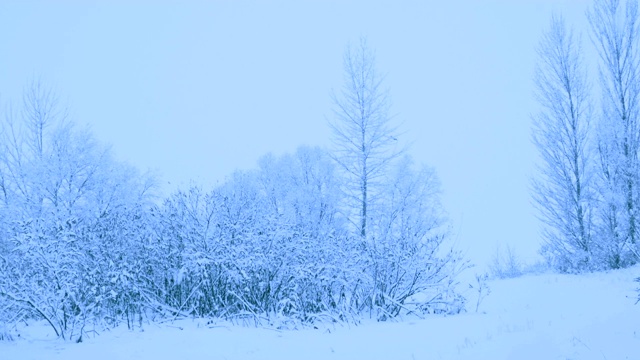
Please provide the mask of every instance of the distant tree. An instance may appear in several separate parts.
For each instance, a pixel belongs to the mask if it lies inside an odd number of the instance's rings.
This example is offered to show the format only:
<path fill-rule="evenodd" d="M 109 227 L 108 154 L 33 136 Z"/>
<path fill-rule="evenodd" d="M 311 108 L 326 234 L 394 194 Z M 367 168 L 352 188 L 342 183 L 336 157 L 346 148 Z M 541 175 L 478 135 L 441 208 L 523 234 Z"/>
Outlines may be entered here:
<path fill-rule="evenodd" d="M 336 227 L 342 228 L 343 219 L 336 214 L 341 198 L 339 192 L 340 180 L 336 172 L 335 166 L 327 152 L 321 148 L 315 147 L 301 146 L 292 154 L 287 154 L 277 158 L 272 155 L 266 155 L 259 160 L 259 183 L 264 191 L 272 210 L 288 223 L 292 224 L 306 235 L 315 238 L 323 238 L 336 231 Z"/>
<path fill-rule="evenodd" d="M 383 85 L 383 77 L 377 72 L 374 51 L 370 49 L 365 38 L 361 38 L 358 44 L 348 46 L 343 59 L 344 69 L 344 85 L 338 94 L 334 93 L 332 97 L 334 105 L 334 119 L 328 123 L 333 131 L 334 158 L 345 175 L 346 179 L 345 187 L 354 215 L 353 223 L 362 238 L 367 238 L 368 227 L 367 223 L 372 216 L 373 208 L 380 194 L 381 182 L 391 162 L 401 154 L 397 143 L 398 127 L 392 123 L 390 113 L 390 100 L 388 91 Z"/>
<path fill-rule="evenodd" d="M 29 211 L 40 211 L 44 201 L 42 188 L 37 182 L 43 180 L 42 174 L 38 174 L 48 162 L 44 154 L 51 145 L 47 141 L 52 139 L 53 132 L 64 127 L 67 119 L 67 112 L 61 105 L 54 91 L 40 80 L 34 80 L 26 87 L 22 97 L 22 105 L 16 110 L 9 106 L 3 119 L 2 146 L 0 159 L 2 163 L 0 164 L 3 181 L 3 193 L 6 203 L 13 201 L 21 201 L 25 204 L 29 204 Z"/>
<path fill-rule="evenodd" d="M 591 148 L 592 116 L 586 70 L 583 63 L 581 46 L 567 27 L 563 18 L 554 16 L 538 47 L 538 65 L 535 73 L 536 97 L 541 107 L 540 112 L 533 117 L 533 139 L 541 158 L 537 176 L 532 181 L 533 198 L 540 217 L 545 226 L 542 233 L 545 243 L 541 251 L 563 270 L 593 268 L 594 242 L 594 214 L 595 200 L 593 163 L 597 160 Z"/>
<path fill-rule="evenodd" d="M 603 250 L 609 265 L 614 268 L 624 266 L 638 261 L 639 238 L 638 217 L 640 194 L 640 76 L 639 38 L 638 4 L 636 0 L 627 0 L 624 7 L 620 0 L 596 0 L 588 15 L 593 40 L 600 58 L 600 85 L 602 93 L 602 102 L 598 133 L 598 145 L 601 167 L 601 191 L 602 203 L 600 214 L 602 226 L 600 234 L 606 245 Z"/>

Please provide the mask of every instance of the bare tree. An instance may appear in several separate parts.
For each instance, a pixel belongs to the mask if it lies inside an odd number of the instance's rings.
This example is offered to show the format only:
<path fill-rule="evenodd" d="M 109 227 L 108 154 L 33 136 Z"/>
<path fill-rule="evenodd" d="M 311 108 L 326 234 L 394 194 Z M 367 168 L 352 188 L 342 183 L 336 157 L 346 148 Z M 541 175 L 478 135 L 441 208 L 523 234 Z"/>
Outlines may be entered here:
<path fill-rule="evenodd" d="M 369 316 L 382 320 L 391 318 L 406 310 L 409 302 L 421 311 L 459 312 L 462 302 L 451 286 L 459 270 L 467 266 L 458 252 L 443 243 L 448 239 L 449 229 L 445 214 L 439 202 L 439 184 L 435 171 L 427 167 L 415 170 L 409 157 L 401 157 L 406 150 L 398 145 L 398 126 L 391 122 L 389 92 L 383 85 L 384 78 L 377 73 L 374 52 L 368 46 L 363 37 L 356 46 L 348 46 L 344 56 L 344 84 L 339 95 L 333 94 L 334 120 L 329 124 L 333 132 L 334 159 L 343 173 L 343 184 L 351 222 L 355 229 L 354 237 L 364 240 L 350 243 L 358 248 L 354 258 L 360 270 L 356 283 L 359 312 L 369 311 Z M 411 300 L 418 292 L 426 297 L 421 300 Z M 439 310 L 437 304 L 444 305 Z"/>
<path fill-rule="evenodd" d="M 599 127 L 598 149 L 601 161 L 603 186 L 601 190 L 603 201 L 602 211 L 603 237 L 607 239 L 607 249 L 610 266 L 618 267 L 629 261 L 624 259 L 624 252 L 636 253 L 639 234 L 637 209 L 640 198 L 640 162 L 639 158 L 640 144 L 640 120 L 639 105 L 640 97 L 638 39 L 639 24 L 638 19 L 638 4 L 636 0 L 628 0 L 623 8 L 619 0 L 597 0 L 588 14 L 593 40 L 600 58 L 600 84 L 602 92 L 602 112 Z"/>
<path fill-rule="evenodd" d="M 2 180 L 2 194 L 6 205 L 10 201 L 9 197 L 13 197 L 12 201 L 28 201 L 33 211 L 40 211 L 45 200 L 39 181 L 46 177 L 41 171 L 50 164 L 50 159 L 46 158 L 46 153 L 51 151 L 54 144 L 51 139 L 55 138 L 54 132 L 68 125 L 68 111 L 61 103 L 54 89 L 39 79 L 30 82 L 23 92 L 22 105 L 16 112 L 11 105 L 6 110 L 2 125 L 0 148 L 0 169 Z"/>
<path fill-rule="evenodd" d="M 34 155 L 41 158 L 45 150 L 45 143 L 46 131 L 53 126 L 58 126 L 63 124 L 68 118 L 68 113 L 66 108 L 62 106 L 54 89 L 47 85 L 40 79 L 33 80 L 23 93 L 23 98 L 22 117 L 28 130 L 27 141 L 30 149 Z"/>
<path fill-rule="evenodd" d="M 536 96 L 541 108 L 540 112 L 533 117 L 533 134 L 532 139 L 540 154 L 539 176 L 532 180 L 533 200 L 539 212 L 539 217 L 544 224 L 543 236 L 546 243 L 542 250 L 566 270 L 579 267 L 590 267 L 593 250 L 593 226 L 594 188 L 591 165 L 594 160 L 593 153 L 590 149 L 590 136 L 592 112 L 589 103 L 589 87 L 585 68 L 582 59 L 582 50 L 572 31 L 566 27 L 563 18 L 553 16 L 549 30 L 543 36 L 538 48 L 538 64 L 535 75 Z"/>
<path fill-rule="evenodd" d="M 334 158 L 345 173 L 347 178 L 346 191 L 358 213 L 357 220 L 352 220 L 362 237 L 366 239 L 368 227 L 367 222 L 379 191 L 380 182 L 391 161 L 401 153 L 397 147 L 398 128 L 391 123 L 390 111 L 390 100 L 388 90 L 383 87 L 383 77 L 378 74 L 375 65 L 375 53 L 369 47 L 365 38 L 361 38 L 356 46 L 348 45 L 344 57 L 344 84 L 339 94 L 333 94 L 334 111 L 335 119 L 329 123 L 333 132 Z"/>

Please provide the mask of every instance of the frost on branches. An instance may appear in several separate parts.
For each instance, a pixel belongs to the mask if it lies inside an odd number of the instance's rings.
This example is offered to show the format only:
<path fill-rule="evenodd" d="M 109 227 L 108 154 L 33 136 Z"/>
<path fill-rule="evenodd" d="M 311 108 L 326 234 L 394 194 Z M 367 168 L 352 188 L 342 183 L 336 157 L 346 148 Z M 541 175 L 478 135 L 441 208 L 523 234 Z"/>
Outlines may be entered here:
<path fill-rule="evenodd" d="M 439 199 L 441 186 L 433 169 L 416 165 L 392 143 L 398 141 L 385 116 L 385 105 L 375 111 L 378 126 L 365 125 L 364 152 L 344 147 L 333 152 L 315 147 L 300 147 L 294 154 L 263 156 L 254 170 L 234 172 L 224 183 L 208 191 L 196 186 L 178 190 L 161 200 L 154 195 L 154 179 L 114 160 L 108 149 L 97 142 L 88 131 L 68 120 L 54 93 L 36 81 L 26 90 L 21 111 L 8 111 L 3 123 L 0 159 L 0 340 L 13 338 L 19 321 L 33 319 L 45 321 L 60 338 L 77 341 L 123 323 L 133 329 L 148 321 L 192 317 L 224 319 L 243 324 L 269 324 L 286 328 L 319 321 L 358 322 L 365 317 L 383 321 L 403 314 L 458 313 L 464 309 L 464 299 L 455 292 L 456 276 L 467 264 L 447 243 L 450 228 Z M 340 138 L 344 141 L 353 127 L 346 126 Z"/>
<path fill-rule="evenodd" d="M 438 182 L 430 169 L 413 173 L 405 163 L 401 176 L 393 178 L 387 210 L 376 231 L 380 238 L 371 243 L 364 242 L 359 235 L 350 233 L 349 221 L 340 212 L 339 180 L 330 156 L 318 148 L 301 147 L 295 154 L 277 158 L 269 154 L 261 159 L 258 170 L 234 173 L 223 185 L 208 194 L 197 188 L 175 194 L 167 200 L 158 213 L 159 239 L 156 256 L 170 255 L 158 283 L 164 284 L 156 301 L 172 314 L 205 317 L 222 317 L 242 322 L 259 323 L 285 318 L 294 323 L 322 320 L 356 321 L 363 316 L 384 320 L 407 312 L 434 311 L 457 312 L 461 310 L 461 297 L 452 308 L 441 294 L 448 291 L 462 262 L 455 252 L 443 253 L 441 245 L 447 231 L 437 199 Z M 424 292 L 431 295 L 420 302 L 407 303 L 409 297 Z"/>
<path fill-rule="evenodd" d="M 25 93 L 23 106 L 19 112 L 7 112 L 3 125 L 0 153 L 0 226 L 2 230 L 0 241 L 0 321 L 10 325 L 24 318 L 38 318 L 46 321 L 59 337 L 67 339 L 81 340 L 89 325 L 96 322 L 113 324 L 118 322 L 130 304 L 123 297 L 129 289 L 122 289 L 124 283 L 113 279 L 117 276 L 123 276 L 127 267 L 135 268 L 136 254 L 136 237 L 143 235 L 139 230 L 136 213 L 143 213 L 151 183 L 132 169 L 111 159 L 109 151 L 94 140 L 90 133 L 69 121 L 53 92 L 38 82 L 34 82 Z"/>
<path fill-rule="evenodd" d="M 580 42 L 566 26 L 562 18 L 554 18 L 539 47 L 539 65 L 536 75 L 537 95 L 541 110 L 534 120 L 533 138 L 541 156 L 540 170 L 533 184 L 534 198 L 544 225 L 543 234 L 545 243 L 541 251 L 555 268 L 566 272 L 627 267 L 640 261 L 639 219 L 640 183 L 640 60 L 637 34 L 640 26 L 637 0 L 595 0 L 587 15 L 590 27 L 592 42 L 599 57 L 597 81 L 592 87 Z"/>

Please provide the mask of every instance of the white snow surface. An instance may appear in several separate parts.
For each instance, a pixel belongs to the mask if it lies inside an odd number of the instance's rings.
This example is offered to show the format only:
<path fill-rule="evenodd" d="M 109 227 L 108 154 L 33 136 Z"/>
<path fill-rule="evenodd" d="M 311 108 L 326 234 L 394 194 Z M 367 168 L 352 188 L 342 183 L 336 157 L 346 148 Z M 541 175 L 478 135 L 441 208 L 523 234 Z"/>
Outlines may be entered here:
<path fill-rule="evenodd" d="M 143 331 L 120 328 L 101 333 L 78 344 L 56 339 L 43 324 L 34 324 L 22 329 L 20 338 L 12 342 L 0 341 L 0 359 L 199 359 L 404 359 L 511 359 L 518 360 L 587 359 L 607 360 L 640 359 L 640 304 L 636 305 L 638 284 L 633 281 L 640 273 L 640 266 L 629 269 L 600 273 L 576 275 L 543 274 L 490 282 L 491 293 L 481 304 L 479 312 L 450 316 L 431 316 L 423 319 L 407 318 L 392 322 L 365 322 L 359 325 L 322 325 L 318 329 L 282 330 L 226 324 L 208 325 L 205 320 L 182 320 L 171 323 L 143 325 Z M 474 293 L 468 293 L 469 308 L 475 308 Z"/>

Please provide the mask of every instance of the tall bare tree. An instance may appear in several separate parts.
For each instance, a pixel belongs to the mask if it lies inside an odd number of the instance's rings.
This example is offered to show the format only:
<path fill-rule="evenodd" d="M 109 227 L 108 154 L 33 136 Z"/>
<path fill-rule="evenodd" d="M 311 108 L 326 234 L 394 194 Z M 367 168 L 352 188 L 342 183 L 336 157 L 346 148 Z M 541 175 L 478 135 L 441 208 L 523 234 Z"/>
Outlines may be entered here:
<path fill-rule="evenodd" d="M 623 7 L 620 0 L 596 0 L 588 15 L 592 33 L 592 38 L 600 58 L 600 85 L 602 92 L 602 111 L 600 120 L 598 146 L 602 168 L 602 184 L 603 205 L 602 209 L 603 235 L 607 240 L 607 249 L 610 265 L 614 267 L 623 266 L 629 259 L 625 260 L 625 253 L 634 253 L 637 261 L 637 246 L 639 235 L 638 204 L 640 200 L 640 162 L 639 158 L 640 144 L 640 88 L 638 42 L 639 21 L 638 4 L 636 0 L 628 0 Z"/>
<path fill-rule="evenodd" d="M 538 64 L 535 75 L 536 96 L 541 108 L 540 112 L 533 117 L 533 141 L 540 154 L 539 176 L 532 180 L 533 198 L 541 219 L 544 224 L 543 235 L 546 243 L 542 251 L 557 261 L 557 265 L 568 270 L 572 268 L 590 266 L 593 253 L 593 224 L 594 190 L 592 163 L 595 159 L 590 147 L 590 138 L 592 111 L 589 105 L 589 87 L 580 44 L 574 37 L 572 30 L 568 29 L 563 18 L 554 16 L 538 47 Z"/>
<path fill-rule="evenodd" d="M 401 153 L 397 146 L 398 127 L 391 123 L 389 91 L 383 86 L 383 78 L 376 70 L 374 50 L 370 49 L 365 38 L 361 38 L 357 45 L 348 45 L 344 57 L 344 84 L 340 92 L 332 96 L 334 107 L 334 120 L 329 122 L 333 132 L 334 158 L 347 176 L 347 193 L 358 213 L 353 222 L 356 226 L 360 235 L 365 239 L 369 227 L 367 222 L 380 190 L 380 182 L 391 161 Z"/>

